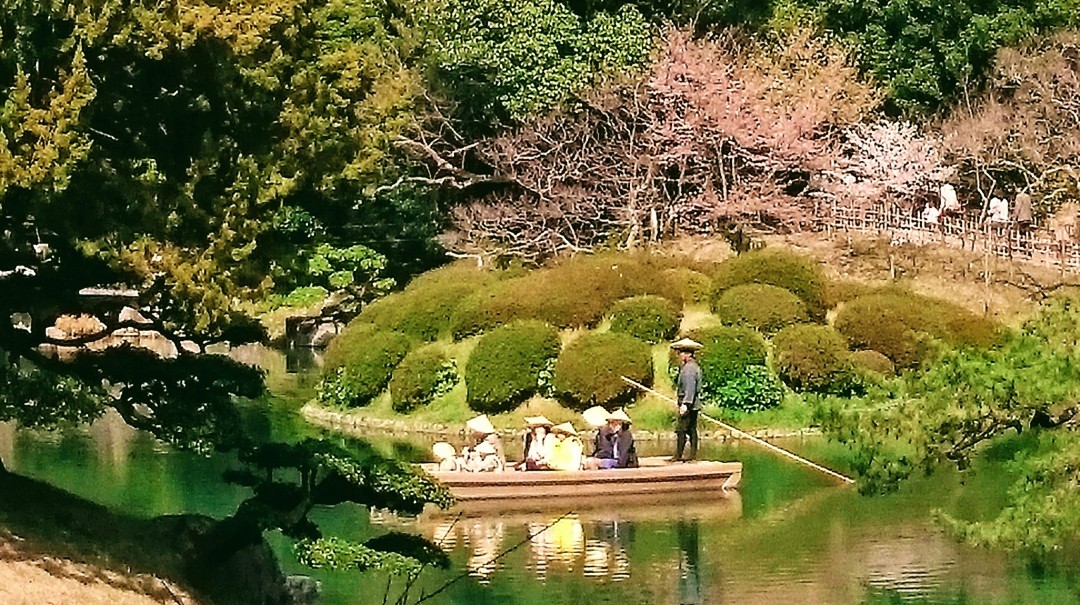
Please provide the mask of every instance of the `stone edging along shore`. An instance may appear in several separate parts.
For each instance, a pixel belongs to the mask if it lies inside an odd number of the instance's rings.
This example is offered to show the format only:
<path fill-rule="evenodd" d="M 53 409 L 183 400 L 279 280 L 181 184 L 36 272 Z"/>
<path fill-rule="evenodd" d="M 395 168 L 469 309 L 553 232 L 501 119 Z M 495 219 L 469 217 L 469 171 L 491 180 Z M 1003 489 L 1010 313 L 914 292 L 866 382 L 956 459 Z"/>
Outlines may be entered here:
<path fill-rule="evenodd" d="M 416 434 L 436 436 L 461 436 L 465 434 L 463 427 L 409 420 L 398 420 L 360 417 L 352 414 L 327 409 L 309 402 L 301 408 L 301 414 L 308 421 L 323 428 L 361 436 L 375 432 L 394 434 Z M 759 438 L 766 439 L 820 435 L 820 429 L 811 427 L 802 429 L 761 429 L 747 432 Z M 722 429 L 710 430 L 708 421 L 700 421 L 699 426 L 699 435 L 702 440 L 709 440 L 718 442 L 744 440 Z M 639 440 L 668 440 L 674 437 L 673 431 L 658 432 L 634 429 L 634 437 Z M 522 429 L 502 429 L 498 432 L 504 436 L 517 436 Z"/>

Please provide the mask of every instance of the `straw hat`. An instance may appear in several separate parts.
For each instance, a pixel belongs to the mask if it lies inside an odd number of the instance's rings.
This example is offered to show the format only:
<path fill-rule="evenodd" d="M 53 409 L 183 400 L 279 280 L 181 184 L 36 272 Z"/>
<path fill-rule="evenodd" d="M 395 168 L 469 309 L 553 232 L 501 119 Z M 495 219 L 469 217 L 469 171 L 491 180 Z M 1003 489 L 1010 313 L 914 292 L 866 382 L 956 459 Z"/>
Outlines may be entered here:
<path fill-rule="evenodd" d="M 683 338 L 671 344 L 670 347 L 678 351 L 696 351 L 704 347 L 703 345 L 689 338 Z"/>
<path fill-rule="evenodd" d="M 579 434 L 570 422 L 565 422 L 554 426 L 550 429 L 554 432 L 559 432 L 575 436 Z"/>
<path fill-rule="evenodd" d="M 490 442 L 484 441 L 479 444 L 475 447 L 475 451 L 483 455 L 492 455 L 497 453 L 496 449 Z"/>
<path fill-rule="evenodd" d="M 451 459 L 455 457 L 457 453 L 455 447 L 449 443 L 445 442 L 438 442 L 432 445 L 432 451 L 436 458 L 440 460 Z"/>
<path fill-rule="evenodd" d="M 584 411 L 582 415 L 587 424 L 593 427 L 597 427 L 605 425 L 609 416 L 609 412 L 604 408 L 600 406 L 593 406 Z"/>
<path fill-rule="evenodd" d="M 554 425 L 554 423 L 545 417 L 541 415 L 540 416 L 528 417 L 524 418 L 525 422 L 528 427 L 545 426 L 550 427 Z"/>
<path fill-rule="evenodd" d="M 621 409 L 611 413 L 608 417 L 608 420 L 616 420 L 627 423 L 632 422 L 629 416 Z"/>
<path fill-rule="evenodd" d="M 485 434 L 491 434 L 496 432 L 495 428 L 485 414 L 471 419 L 466 422 L 466 427 L 476 433 Z"/>

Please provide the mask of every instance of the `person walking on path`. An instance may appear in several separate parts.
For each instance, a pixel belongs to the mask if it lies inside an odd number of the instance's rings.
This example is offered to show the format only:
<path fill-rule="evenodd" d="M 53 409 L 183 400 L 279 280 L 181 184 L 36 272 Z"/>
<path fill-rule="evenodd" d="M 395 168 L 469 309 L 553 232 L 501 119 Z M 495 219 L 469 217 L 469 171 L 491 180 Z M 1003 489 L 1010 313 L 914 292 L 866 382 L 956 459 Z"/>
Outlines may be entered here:
<path fill-rule="evenodd" d="M 680 364 L 677 389 L 677 423 L 676 427 L 677 445 L 672 461 L 687 461 L 696 459 L 699 440 L 697 429 L 697 420 L 702 407 L 700 396 L 702 380 L 702 372 L 695 358 L 696 351 L 702 348 L 701 344 L 688 338 L 683 338 L 670 346 L 678 352 Z M 688 439 L 690 444 L 689 456 L 683 459 L 683 454 Z"/>

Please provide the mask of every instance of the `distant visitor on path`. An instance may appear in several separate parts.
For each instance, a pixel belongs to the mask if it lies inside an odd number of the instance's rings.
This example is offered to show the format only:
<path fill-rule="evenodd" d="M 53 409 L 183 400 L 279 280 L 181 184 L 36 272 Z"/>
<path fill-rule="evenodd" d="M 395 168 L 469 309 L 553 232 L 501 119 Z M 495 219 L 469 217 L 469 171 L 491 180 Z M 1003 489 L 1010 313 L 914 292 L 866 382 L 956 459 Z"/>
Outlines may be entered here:
<path fill-rule="evenodd" d="M 680 367 L 678 378 L 676 411 L 677 415 L 676 433 L 677 445 L 672 461 L 687 461 L 696 459 L 699 440 L 697 429 L 698 416 L 702 408 L 700 393 L 702 381 L 702 372 L 695 359 L 696 352 L 704 346 L 688 338 L 684 338 L 672 344 L 671 348 L 678 352 Z M 688 438 L 690 443 L 689 457 L 682 457 Z"/>

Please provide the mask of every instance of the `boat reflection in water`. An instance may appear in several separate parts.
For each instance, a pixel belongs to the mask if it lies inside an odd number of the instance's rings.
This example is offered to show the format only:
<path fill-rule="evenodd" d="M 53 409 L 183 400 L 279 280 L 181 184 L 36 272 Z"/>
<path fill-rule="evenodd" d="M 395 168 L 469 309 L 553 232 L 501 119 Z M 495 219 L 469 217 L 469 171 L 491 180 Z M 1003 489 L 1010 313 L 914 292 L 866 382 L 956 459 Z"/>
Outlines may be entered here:
<path fill-rule="evenodd" d="M 703 602 L 698 565 L 699 556 L 698 525 L 701 520 L 737 519 L 741 513 L 741 500 L 737 492 L 707 504 L 694 503 L 677 506 L 643 506 L 609 510 L 587 510 L 557 514 L 546 512 L 471 515 L 457 511 L 428 513 L 416 520 L 416 529 L 458 561 L 463 550 L 465 571 L 484 585 L 501 569 L 528 570 L 537 580 L 544 581 L 552 574 L 580 575 L 597 581 L 620 582 L 632 576 L 630 552 L 635 542 L 635 534 L 648 524 L 676 522 L 679 561 L 668 561 L 667 569 L 678 570 L 678 578 L 671 578 L 673 584 L 677 582 L 680 602 L 690 604 Z M 637 573 L 653 575 L 654 569 L 640 569 Z"/>

